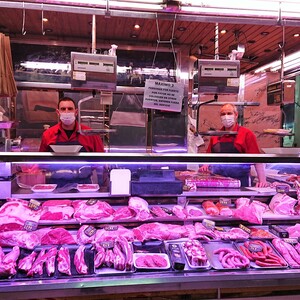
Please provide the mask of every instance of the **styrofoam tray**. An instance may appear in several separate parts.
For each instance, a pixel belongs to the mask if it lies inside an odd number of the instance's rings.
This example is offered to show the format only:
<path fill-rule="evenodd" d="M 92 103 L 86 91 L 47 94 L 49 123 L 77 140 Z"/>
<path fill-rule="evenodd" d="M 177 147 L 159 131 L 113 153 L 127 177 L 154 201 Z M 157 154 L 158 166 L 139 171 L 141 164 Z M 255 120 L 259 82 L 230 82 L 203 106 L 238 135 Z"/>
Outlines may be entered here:
<path fill-rule="evenodd" d="M 170 262 L 169 257 L 167 254 L 161 253 L 134 253 L 133 256 L 134 266 L 136 269 L 151 270 L 166 270 L 170 268 Z M 140 258 L 145 257 L 145 260 L 148 260 L 157 257 L 155 256 L 162 258 L 160 259 L 164 259 L 166 264 L 163 266 L 153 266 L 153 267 L 142 265 L 139 264 L 139 259 L 142 259 Z"/>
<path fill-rule="evenodd" d="M 77 184 L 77 190 L 80 192 L 95 192 L 99 190 L 99 185 L 97 184 Z"/>
<path fill-rule="evenodd" d="M 30 189 L 34 192 L 37 193 L 46 193 L 53 192 L 57 186 L 56 184 L 37 184 L 35 185 Z"/>

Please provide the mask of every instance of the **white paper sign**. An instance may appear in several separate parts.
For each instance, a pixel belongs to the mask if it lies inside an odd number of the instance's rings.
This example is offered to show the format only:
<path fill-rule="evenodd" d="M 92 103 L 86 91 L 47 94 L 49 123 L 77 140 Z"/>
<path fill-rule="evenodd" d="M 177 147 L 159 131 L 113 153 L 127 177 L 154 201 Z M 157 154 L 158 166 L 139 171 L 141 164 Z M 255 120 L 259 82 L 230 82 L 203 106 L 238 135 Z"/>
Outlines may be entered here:
<path fill-rule="evenodd" d="M 168 82 L 150 79 L 147 79 L 145 85 L 145 89 L 143 103 L 143 108 L 147 108 L 163 110 L 169 111 L 180 112 L 182 109 L 182 103 L 184 91 L 184 86 L 182 83 L 178 83 Z"/>

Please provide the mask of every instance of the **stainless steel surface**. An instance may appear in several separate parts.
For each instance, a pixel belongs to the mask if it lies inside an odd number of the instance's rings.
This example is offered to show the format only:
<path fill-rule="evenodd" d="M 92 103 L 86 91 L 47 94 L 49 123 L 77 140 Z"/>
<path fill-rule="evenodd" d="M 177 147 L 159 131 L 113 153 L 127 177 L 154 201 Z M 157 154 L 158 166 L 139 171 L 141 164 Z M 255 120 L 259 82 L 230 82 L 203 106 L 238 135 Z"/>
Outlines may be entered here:
<path fill-rule="evenodd" d="M 300 278 L 300 270 L 291 269 L 285 270 L 273 270 L 227 271 L 229 272 L 217 271 L 197 272 L 191 273 L 173 272 L 137 273 L 125 276 L 112 276 L 76 278 L 70 279 L 38 280 L 7 282 L 0 282 L 0 297 L 7 300 L 28 299 L 36 298 L 49 297 L 50 292 L 52 297 L 83 296 L 114 294 L 116 295 L 121 294 L 139 292 L 173 291 L 209 289 L 242 288 L 256 287 L 259 288 L 265 287 L 292 286 L 298 287 Z"/>

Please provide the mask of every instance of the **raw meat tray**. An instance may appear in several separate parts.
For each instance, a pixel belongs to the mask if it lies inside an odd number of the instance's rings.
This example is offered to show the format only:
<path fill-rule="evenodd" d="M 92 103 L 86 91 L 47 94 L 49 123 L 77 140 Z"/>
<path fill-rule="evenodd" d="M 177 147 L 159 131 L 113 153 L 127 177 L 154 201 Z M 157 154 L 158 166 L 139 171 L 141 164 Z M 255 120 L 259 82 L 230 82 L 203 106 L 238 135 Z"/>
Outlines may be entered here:
<path fill-rule="evenodd" d="M 250 268 L 224 268 L 219 259 L 219 254 L 214 254 L 214 250 L 215 251 L 221 248 L 227 248 L 238 251 L 238 250 L 234 243 L 232 242 L 224 242 L 213 241 L 209 242 L 203 242 L 203 246 L 206 252 L 209 261 L 212 268 L 216 270 L 225 271 L 242 270 L 246 270 Z"/>
<path fill-rule="evenodd" d="M 256 264 L 255 261 L 250 261 L 250 267 L 256 269 L 260 269 L 264 270 L 269 269 L 284 269 L 288 268 L 288 265 L 281 255 L 278 252 L 268 240 L 263 241 L 263 243 L 264 243 L 272 249 L 273 253 L 280 257 L 280 258 L 284 263 L 285 261 L 285 265 L 281 266 L 263 266 L 263 267 Z M 244 245 L 245 242 L 233 242 L 240 253 L 243 253 L 242 249 L 241 251 L 241 246 Z M 254 240 L 250 241 L 248 242 L 250 243 L 256 241 Z"/>
<path fill-rule="evenodd" d="M 173 266 L 172 257 L 169 250 L 171 245 L 179 245 L 180 250 L 182 259 L 183 259 L 184 265 L 184 266 L 183 270 L 179 270 L 185 272 L 198 272 L 210 270 L 211 268 L 210 262 L 207 259 L 207 263 L 202 265 L 196 266 L 191 265 L 190 261 L 189 260 L 182 247 L 182 243 L 183 243 L 188 240 L 187 239 L 183 239 L 180 241 L 165 241 L 165 246 L 167 250 L 168 248 L 168 253 L 170 258 L 171 264 L 171 266 Z M 179 271 L 173 268 L 171 268 L 175 271 Z"/>
<path fill-rule="evenodd" d="M 114 275 L 122 275 L 134 273 L 136 271 L 134 267 L 134 265 L 131 270 L 118 270 L 113 267 L 108 267 L 104 265 L 96 268 L 95 266 L 94 268 L 94 272 L 97 276 Z M 133 254 L 133 248 L 132 243 L 129 243 L 129 244 L 131 248 Z M 96 251 L 95 254 L 96 256 Z"/>

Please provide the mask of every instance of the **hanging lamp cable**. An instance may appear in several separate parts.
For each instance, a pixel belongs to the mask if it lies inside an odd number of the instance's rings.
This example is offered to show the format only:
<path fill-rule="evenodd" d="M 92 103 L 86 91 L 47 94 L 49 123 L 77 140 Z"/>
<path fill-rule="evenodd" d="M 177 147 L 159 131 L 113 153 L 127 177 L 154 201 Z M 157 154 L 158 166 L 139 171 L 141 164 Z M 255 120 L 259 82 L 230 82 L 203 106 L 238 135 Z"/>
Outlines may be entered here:
<path fill-rule="evenodd" d="M 158 19 L 158 15 L 156 12 L 156 19 L 157 37 L 158 35 L 156 47 L 154 55 L 152 64 L 152 68 L 154 68 L 155 63 L 159 46 L 160 44 L 165 43 L 170 43 L 174 60 L 175 66 L 175 70 L 177 70 L 177 60 L 174 45 L 173 45 L 175 29 L 176 19 L 177 15 L 175 13 L 174 17 L 172 29 L 171 38 L 168 40 L 161 40 L 159 24 Z"/>

